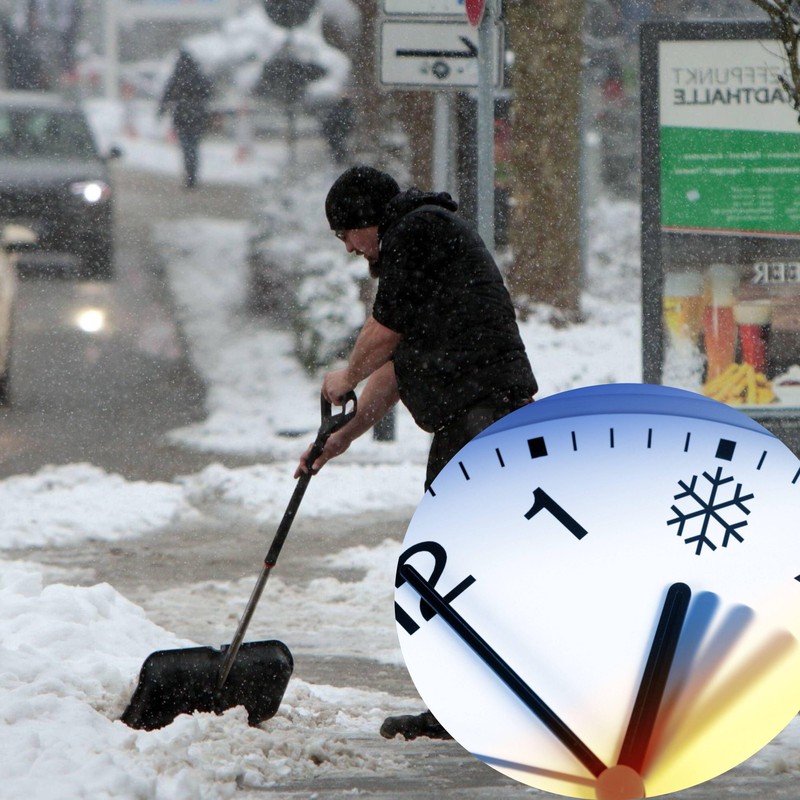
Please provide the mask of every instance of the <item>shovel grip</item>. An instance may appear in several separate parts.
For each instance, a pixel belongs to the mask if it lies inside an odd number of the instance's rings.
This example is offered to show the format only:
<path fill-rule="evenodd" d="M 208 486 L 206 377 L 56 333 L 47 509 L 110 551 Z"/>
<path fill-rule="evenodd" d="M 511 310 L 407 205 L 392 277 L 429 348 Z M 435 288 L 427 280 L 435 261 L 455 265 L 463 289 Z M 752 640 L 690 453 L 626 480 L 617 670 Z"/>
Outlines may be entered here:
<path fill-rule="evenodd" d="M 291 499 L 282 519 L 265 560 L 265 567 L 270 568 L 276 563 L 278 556 L 286 538 L 304 493 L 313 474 L 311 467 L 322 452 L 327 441 L 331 434 L 340 429 L 354 418 L 357 412 L 357 399 L 355 393 L 351 390 L 342 399 L 343 403 L 341 412 L 333 415 L 331 405 L 325 398 L 321 396 L 321 424 L 316 438 L 306 460 L 308 471 L 301 475 L 298 480 Z M 352 403 L 352 408 L 348 411 L 348 405 Z"/>
<path fill-rule="evenodd" d="M 336 414 L 332 414 L 332 405 L 324 396 L 320 396 L 321 408 L 321 424 L 316 438 L 306 460 L 306 464 L 310 475 L 312 465 L 323 451 L 326 443 L 331 434 L 342 428 L 353 419 L 357 412 L 357 398 L 354 391 L 350 391 L 342 397 L 342 411 Z M 348 411 L 348 405 L 352 403 L 352 408 Z"/>

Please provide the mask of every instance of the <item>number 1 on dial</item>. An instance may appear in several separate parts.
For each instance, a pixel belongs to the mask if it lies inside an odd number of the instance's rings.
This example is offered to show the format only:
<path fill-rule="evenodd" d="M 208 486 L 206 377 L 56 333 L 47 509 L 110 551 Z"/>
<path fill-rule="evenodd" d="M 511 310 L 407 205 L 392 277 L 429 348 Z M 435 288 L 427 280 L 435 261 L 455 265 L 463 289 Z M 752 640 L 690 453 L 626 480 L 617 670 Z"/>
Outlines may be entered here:
<path fill-rule="evenodd" d="M 547 511 L 579 540 L 589 532 L 579 523 L 540 487 L 534 490 L 534 504 L 529 511 L 524 514 L 525 518 L 529 520 L 541 511 Z"/>

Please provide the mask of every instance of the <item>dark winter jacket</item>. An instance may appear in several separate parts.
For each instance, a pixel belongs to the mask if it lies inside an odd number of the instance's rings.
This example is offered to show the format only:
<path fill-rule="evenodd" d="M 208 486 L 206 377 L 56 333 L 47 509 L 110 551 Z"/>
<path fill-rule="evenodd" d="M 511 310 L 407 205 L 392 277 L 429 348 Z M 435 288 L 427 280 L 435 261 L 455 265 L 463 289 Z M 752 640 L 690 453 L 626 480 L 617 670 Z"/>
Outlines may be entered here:
<path fill-rule="evenodd" d="M 172 108 L 173 124 L 176 132 L 199 135 L 205 132 L 208 122 L 208 105 L 212 92 L 212 83 L 202 70 L 196 60 L 187 51 L 181 51 L 171 76 L 163 93 L 159 108 L 162 113 L 168 108 Z"/>
<path fill-rule="evenodd" d="M 536 392 L 536 384 L 517 326 L 514 309 L 495 262 L 475 230 L 454 213 L 456 204 L 448 194 L 428 194 L 412 188 L 393 197 L 380 224 L 379 283 L 372 316 L 381 324 L 403 335 L 393 359 L 401 398 L 419 426 L 428 431 L 440 430 L 480 401 L 512 393 L 530 397 Z"/>

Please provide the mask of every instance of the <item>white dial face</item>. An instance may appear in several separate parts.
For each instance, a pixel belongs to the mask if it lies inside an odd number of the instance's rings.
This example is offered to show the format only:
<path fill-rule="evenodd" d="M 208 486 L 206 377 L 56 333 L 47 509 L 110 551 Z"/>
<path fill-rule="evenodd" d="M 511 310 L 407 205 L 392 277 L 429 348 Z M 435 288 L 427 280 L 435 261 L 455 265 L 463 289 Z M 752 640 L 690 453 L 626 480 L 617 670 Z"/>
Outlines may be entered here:
<path fill-rule="evenodd" d="M 560 417 L 557 396 L 517 411 L 469 443 L 438 476 L 411 520 L 399 566 L 412 565 L 494 652 L 605 767 L 616 767 L 669 587 L 682 583 L 692 592 L 664 689 L 637 769 L 648 797 L 679 790 L 713 777 L 745 760 L 775 736 L 800 709 L 800 530 L 800 462 L 780 441 L 748 420 L 741 426 L 728 410 L 665 412 L 663 402 L 676 391 L 650 386 L 629 404 L 622 386 L 605 391 L 569 392 Z M 432 615 L 410 584 L 400 578 L 395 600 L 399 635 L 405 662 L 424 701 L 461 745 L 493 767 L 524 783 L 567 796 L 597 798 L 598 769 L 576 755 L 441 614 Z"/>

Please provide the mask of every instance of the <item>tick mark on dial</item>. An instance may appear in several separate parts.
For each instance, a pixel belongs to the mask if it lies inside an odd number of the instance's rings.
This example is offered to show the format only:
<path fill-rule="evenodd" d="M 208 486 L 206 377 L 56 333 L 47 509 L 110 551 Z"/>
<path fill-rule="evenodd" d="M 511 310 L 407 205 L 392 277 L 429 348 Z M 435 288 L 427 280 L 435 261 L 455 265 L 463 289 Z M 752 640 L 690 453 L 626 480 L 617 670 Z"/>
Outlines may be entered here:
<path fill-rule="evenodd" d="M 463 463 L 464 462 L 459 461 L 459 466 L 466 480 L 470 480 L 470 477 Z"/>
<path fill-rule="evenodd" d="M 757 470 L 760 470 L 764 462 L 767 453 L 766 449 L 762 454 L 759 461 L 757 466 Z"/>
<path fill-rule="evenodd" d="M 691 436 L 691 432 L 688 432 L 686 436 L 684 447 L 684 452 L 688 452 L 690 443 Z"/>
<path fill-rule="evenodd" d="M 614 440 L 614 430 L 612 427 L 609 432 L 610 442 L 610 447 L 613 449 L 615 445 Z"/>
<path fill-rule="evenodd" d="M 736 442 L 722 438 L 719 441 L 716 453 L 716 457 L 723 460 L 731 461 L 733 457 L 734 451 L 736 446 Z"/>
<path fill-rule="evenodd" d="M 505 464 L 501 454 L 499 448 L 496 448 L 495 452 L 496 452 L 497 457 L 501 467 L 505 467 Z"/>
<path fill-rule="evenodd" d="M 548 455 L 547 448 L 545 442 L 544 437 L 537 437 L 528 440 L 529 451 L 532 459 L 543 457 Z"/>
<path fill-rule="evenodd" d="M 793 485 L 797 482 L 800 477 L 800 468 L 794 476 L 791 482 Z"/>
<path fill-rule="evenodd" d="M 648 430 L 647 445 L 647 449 L 651 449 L 652 445 L 652 436 L 653 432 L 652 428 L 649 428 Z"/>
<path fill-rule="evenodd" d="M 571 437 L 572 441 L 573 451 L 577 451 L 578 447 L 577 446 L 577 442 L 575 430 L 571 432 Z"/>

